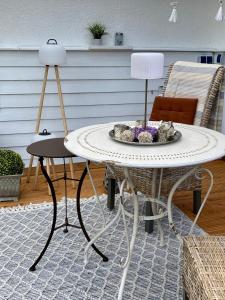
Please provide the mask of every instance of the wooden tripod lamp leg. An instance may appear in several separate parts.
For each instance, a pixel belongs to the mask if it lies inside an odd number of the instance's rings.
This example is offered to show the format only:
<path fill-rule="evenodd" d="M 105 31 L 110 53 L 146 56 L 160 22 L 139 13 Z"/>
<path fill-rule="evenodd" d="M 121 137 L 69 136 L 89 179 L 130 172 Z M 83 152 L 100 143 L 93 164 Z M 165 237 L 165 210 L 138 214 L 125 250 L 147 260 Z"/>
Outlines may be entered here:
<path fill-rule="evenodd" d="M 61 83 L 60 79 L 58 66 L 54 66 L 55 70 L 56 79 L 58 92 L 60 107 L 61 113 L 64 129 L 65 135 L 69 134 L 68 133 L 68 130 L 66 118 L 64 107 L 63 95 L 62 94 Z"/>
<path fill-rule="evenodd" d="M 26 182 L 29 183 L 31 174 L 32 167 L 33 163 L 34 157 L 35 156 L 31 155 L 29 163 L 29 165 L 27 173 L 27 177 Z"/>
<path fill-rule="evenodd" d="M 57 179 L 57 176 L 54 163 L 54 159 L 52 158 L 50 158 L 51 165 L 52 169 L 53 177 L 55 179 Z M 57 181 L 54 183 L 58 186 L 59 186 L 59 182 Z"/>
<path fill-rule="evenodd" d="M 36 126 L 35 131 L 35 133 L 38 133 L 39 132 L 41 117 L 43 108 L 45 93 L 47 81 L 48 75 L 49 67 L 47 64 L 45 67 L 44 79 L 43 80 L 41 96 L 40 100 L 38 113 L 37 118 Z"/>
<path fill-rule="evenodd" d="M 54 66 L 55 70 L 56 79 L 58 92 L 60 105 L 61 114 L 63 122 L 64 129 L 65 135 L 65 137 L 68 133 L 68 130 L 66 118 L 64 107 L 63 95 L 62 94 L 61 83 L 60 79 L 58 65 Z M 71 178 L 74 179 L 74 175 L 73 164 L 72 158 L 70 158 L 69 162 L 70 166 Z M 75 189 L 75 183 L 76 182 L 72 181 L 72 184 Z"/>
<path fill-rule="evenodd" d="M 39 159 L 37 162 L 35 174 L 35 178 L 33 188 L 33 190 L 37 190 L 38 185 L 38 181 L 39 169 L 40 164 Z"/>
<path fill-rule="evenodd" d="M 44 79 L 43 80 L 41 96 L 39 104 L 39 107 L 36 122 L 35 133 L 36 135 L 39 131 L 41 118 L 43 108 L 45 92 L 46 88 L 47 81 L 48 75 L 49 67 L 47 64 L 45 67 Z M 30 159 L 28 171 L 27 176 L 27 182 L 31 181 L 30 180 L 31 171 L 33 163 L 33 156 L 31 156 Z"/>

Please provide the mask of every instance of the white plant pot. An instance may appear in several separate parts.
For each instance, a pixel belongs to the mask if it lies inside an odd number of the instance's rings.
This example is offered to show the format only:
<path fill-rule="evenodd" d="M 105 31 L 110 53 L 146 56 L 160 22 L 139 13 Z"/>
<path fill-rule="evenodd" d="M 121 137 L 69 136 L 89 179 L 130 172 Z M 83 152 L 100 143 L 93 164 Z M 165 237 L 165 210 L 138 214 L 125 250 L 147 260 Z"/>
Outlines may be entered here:
<path fill-rule="evenodd" d="M 93 42 L 92 42 L 94 46 L 98 46 L 102 45 L 102 39 L 93 39 Z"/>

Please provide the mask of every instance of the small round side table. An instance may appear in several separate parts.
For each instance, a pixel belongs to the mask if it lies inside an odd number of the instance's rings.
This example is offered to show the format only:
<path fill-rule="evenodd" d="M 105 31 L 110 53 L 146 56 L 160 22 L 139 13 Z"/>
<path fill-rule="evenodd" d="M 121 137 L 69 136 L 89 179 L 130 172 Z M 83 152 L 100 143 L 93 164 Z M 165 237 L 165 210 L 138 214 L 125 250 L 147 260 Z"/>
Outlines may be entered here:
<path fill-rule="evenodd" d="M 67 177 L 65 161 L 66 158 L 71 158 L 76 156 L 65 148 L 64 143 L 64 138 L 54 138 L 40 141 L 33 143 L 27 147 L 27 152 L 34 156 L 39 157 L 40 164 L 42 172 L 48 183 L 50 188 L 52 197 L 53 205 L 53 217 L 52 224 L 49 236 L 45 245 L 39 256 L 29 270 L 34 271 L 36 270 L 36 266 L 39 262 L 46 251 L 49 245 L 53 235 L 54 231 L 60 228 L 65 227 L 63 231 L 64 233 L 68 233 L 68 227 L 78 228 L 82 230 L 88 242 L 91 240 L 86 230 L 82 219 L 80 207 L 80 197 L 81 187 L 85 177 L 87 173 L 87 168 L 85 168 L 82 175 L 80 179 L 75 179 Z M 76 199 L 77 203 L 77 213 L 80 226 L 70 224 L 68 219 L 67 212 L 67 180 L 71 180 L 79 182 L 77 190 L 77 195 Z M 65 204 L 65 222 L 58 226 L 56 226 L 57 214 L 57 201 L 54 187 L 53 182 L 60 180 L 64 180 Z M 43 164 L 44 158 L 62 158 L 64 167 L 64 174 L 62 177 L 52 180 L 49 176 Z M 103 261 L 108 261 L 108 258 L 93 244 L 93 248 L 103 259 Z"/>

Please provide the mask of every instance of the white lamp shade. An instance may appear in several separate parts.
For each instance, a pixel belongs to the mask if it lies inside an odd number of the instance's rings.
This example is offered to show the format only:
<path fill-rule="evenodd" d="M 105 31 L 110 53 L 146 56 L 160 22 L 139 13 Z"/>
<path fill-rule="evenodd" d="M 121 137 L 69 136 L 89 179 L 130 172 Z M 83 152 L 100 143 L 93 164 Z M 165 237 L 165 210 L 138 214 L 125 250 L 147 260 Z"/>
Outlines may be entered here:
<path fill-rule="evenodd" d="M 156 79 L 161 78 L 163 77 L 164 59 L 164 55 L 161 53 L 135 53 L 131 55 L 131 76 L 132 78 L 141 79 Z"/>
<path fill-rule="evenodd" d="M 55 39 L 49 39 L 46 44 L 41 47 L 39 51 L 39 60 L 41 64 L 46 65 L 53 66 L 57 65 L 61 65 L 65 64 L 66 60 L 66 52 L 65 48 L 61 45 L 59 45 Z"/>

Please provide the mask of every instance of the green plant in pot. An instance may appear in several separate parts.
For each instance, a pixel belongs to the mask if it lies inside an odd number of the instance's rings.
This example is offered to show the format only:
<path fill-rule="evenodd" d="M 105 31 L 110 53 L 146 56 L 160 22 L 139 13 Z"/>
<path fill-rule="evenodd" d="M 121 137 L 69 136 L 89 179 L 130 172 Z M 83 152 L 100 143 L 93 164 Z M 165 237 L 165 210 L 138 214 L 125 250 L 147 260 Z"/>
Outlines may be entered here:
<path fill-rule="evenodd" d="M 107 34 L 105 25 L 101 23 L 97 22 L 93 23 L 88 26 L 88 30 L 89 30 L 93 37 L 93 44 L 96 45 L 101 45 L 102 43 L 102 36 L 106 34 Z"/>
<path fill-rule="evenodd" d="M 0 201 L 17 200 L 18 200 L 20 189 L 20 181 L 24 168 L 24 164 L 20 155 L 17 153 L 11 150 L 4 149 L 0 149 Z"/>

